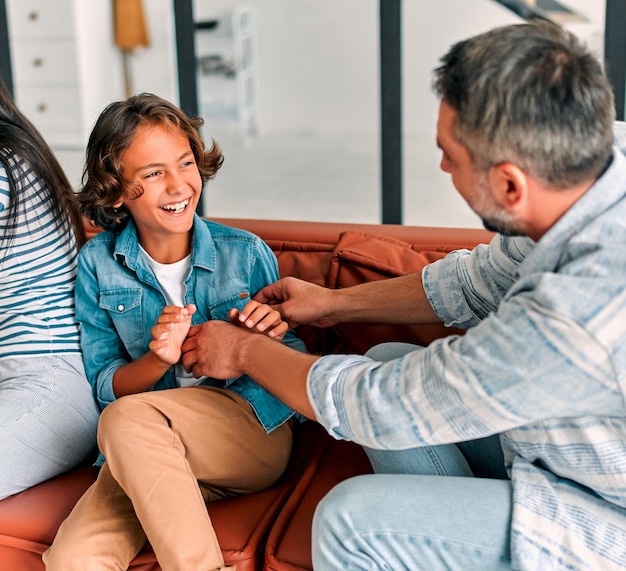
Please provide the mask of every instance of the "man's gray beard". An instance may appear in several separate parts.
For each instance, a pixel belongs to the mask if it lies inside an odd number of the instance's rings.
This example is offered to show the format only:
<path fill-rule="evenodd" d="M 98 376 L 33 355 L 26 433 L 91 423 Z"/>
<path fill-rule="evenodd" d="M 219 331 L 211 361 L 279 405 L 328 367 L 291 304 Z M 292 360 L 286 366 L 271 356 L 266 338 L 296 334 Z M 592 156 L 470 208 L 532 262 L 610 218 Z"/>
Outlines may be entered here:
<path fill-rule="evenodd" d="M 490 192 L 487 176 L 483 173 L 476 176 L 475 183 L 479 193 L 472 203 L 468 203 L 470 207 L 480 218 L 483 225 L 487 230 L 507 236 L 521 236 L 525 234 L 517 228 L 517 221 L 509 214 L 495 204 Z"/>
<path fill-rule="evenodd" d="M 485 229 L 492 232 L 507 236 L 520 236 L 525 235 L 520 231 L 513 227 L 508 223 L 504 221 L 495 221 L 491 219 L 481 218 L 482 223 Z"/>

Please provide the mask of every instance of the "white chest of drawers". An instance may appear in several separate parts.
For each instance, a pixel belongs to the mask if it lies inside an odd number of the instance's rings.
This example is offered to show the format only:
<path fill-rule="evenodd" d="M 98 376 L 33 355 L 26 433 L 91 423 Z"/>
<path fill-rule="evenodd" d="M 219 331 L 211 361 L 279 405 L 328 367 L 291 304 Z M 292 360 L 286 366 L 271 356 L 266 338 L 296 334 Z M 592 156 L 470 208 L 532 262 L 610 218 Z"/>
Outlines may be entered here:
<path fill-rule="evenodd" d="M 98 113 L 111 101 L 119 98 L 122 92 L 120 62 L 113 41 L 111 0 L 6 0 L 15 96 L 16 102 L 25 115 L 32 121 L 53 148 L 62 149 L 84 148 L 89 132 Z"/>

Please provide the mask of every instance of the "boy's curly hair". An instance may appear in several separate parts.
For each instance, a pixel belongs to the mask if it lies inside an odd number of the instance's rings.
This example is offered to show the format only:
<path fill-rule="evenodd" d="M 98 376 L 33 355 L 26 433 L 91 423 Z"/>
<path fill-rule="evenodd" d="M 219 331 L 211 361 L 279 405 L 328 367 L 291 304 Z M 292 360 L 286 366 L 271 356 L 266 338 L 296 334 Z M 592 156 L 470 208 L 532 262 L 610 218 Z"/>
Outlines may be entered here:
<path fill-rule="evenodd" d="M 207 150 L 201 137 L 199 130 L 203 123 L 202 118 L 190 118 L 179 108 L 166 100 L 153 94 L 143 93 L 131 97 L 126 100 L 112 103 L 106 107 L 97 120 L 88 140 L 86 162 L 82 178 L 82 190 L 77 194 L 82 214 L 96 225 L 107 230 L 120 231 L 126 224 L 130 215 L 128 209 L 123 205 L 117 209 L 113 206 L 122 198 L 125 186 L 132 183 L 123 176 L 122 154 L 128 149 L 137 130 L 140 126 L 165 124 L 181 129 L 188 139 L 203 182 L 204 183 L 213 178 L 223 163 L 223 157 L 220 148 L 214 140 L 211 148 Z M 143 191 L 140 185 L 135 185 L 136 196 L 140 196 Z"/>

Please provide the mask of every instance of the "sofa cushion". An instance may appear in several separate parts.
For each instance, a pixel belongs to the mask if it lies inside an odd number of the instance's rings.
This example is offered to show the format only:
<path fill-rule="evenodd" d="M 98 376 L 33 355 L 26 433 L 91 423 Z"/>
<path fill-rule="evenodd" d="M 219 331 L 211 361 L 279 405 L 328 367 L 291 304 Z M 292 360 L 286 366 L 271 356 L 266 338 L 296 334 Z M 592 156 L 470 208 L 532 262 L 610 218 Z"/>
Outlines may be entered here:
<path fill-rule="evenodd" d="M 333 440 L 325 431 L 323 437 L 327 441 L 327 445 L 319 462 L 310 465 L 299 481 L 279 515 L 268 537 L 264 571 L 312 571 L 311 547 L 312 543 L 311 533 L 312 521 L 317 504 L 333 487 L 342 481 L 351 477 L 372 472 L 372 468 L 366 455 L 361 447 L 351 442 Z"/>
<path fill-rule="evenodd" d="M 443 257 L 446 253 L 439 251 L 416 250 L 414 246 L 404 241 L 390 237 L 358 231 L 346 231 L 341 234 L 334 250 L 330 267 L 327 277 L 326 285 L 333 288 L 350 286 L 381 279 L 406 275 L 420 271 L 428 264 Z"/>
<path fill-rule="evenodd" d="M 211 502 L 208 508 L 226 563 L 236 565 L 239 571 L 257 571 L 261 568 L 265 551 L 265 540 L 276 516 L 304 471 L 314 469 L 318 464 L 327 445 L 327 439 L 321 438 L 325 433 L 316 423 L 307 422 L 295 425 L 293 450 L 286 470 L 277 484 L 261 492 Z M 44 571 L 41 555 L 52 542 L 58 528 L 81 495 L 94 480 L 95 473 L 91 466 L 83 466 L 6 499 L 0 502 L 0 569 L 20 571 Z M 130 569 L 134 571 L 158 571 L 160 568 L 149 545 L 131 563 Z"/>
<path fill-rule="evenodd" d="M 425 249 L 391 237 L 357 231 L 348 231 L 341 234 L 332 256 L 326 284 L 330 288 L 342 288 L 368 282 L 402 276 L 422 271 L 425 266 L 445 256 L 447 252 L 443 249 Z M 354 352 L 363 353 L 382 340 L 409 342 L 425 346 L 435 339 L 453 334 L 461 334 L 462 330 L 446 327 L 442 324 L 424 325 L 400 325 L 349 323 L 343 323 L 334 327 L 335 343 L 332 352 L 339 353 Z"/>

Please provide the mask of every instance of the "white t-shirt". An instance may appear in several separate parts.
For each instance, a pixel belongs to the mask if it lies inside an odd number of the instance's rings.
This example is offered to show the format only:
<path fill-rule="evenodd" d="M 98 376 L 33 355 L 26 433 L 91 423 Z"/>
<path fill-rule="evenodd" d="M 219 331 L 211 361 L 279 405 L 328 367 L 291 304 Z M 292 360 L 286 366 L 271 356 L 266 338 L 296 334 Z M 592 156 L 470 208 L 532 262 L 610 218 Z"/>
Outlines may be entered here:
<path fill-rule="evenodd" d="M 191 255 L 171 264 L 163 264 L 156 261 L 140 246 L 140 250 L 153 270 L 165 296 L 167 304 L 181 307 L 185 306 L 184 299 L 186 291 L 185 280 L 188 275 L 190 268 Z M 180 387 L 191 386 L 199 384 L 202 380 L 194 377 L 192 373 L 187 373 L 180 362 L 175 365 L 175 372 L 177 381 Z"/>

